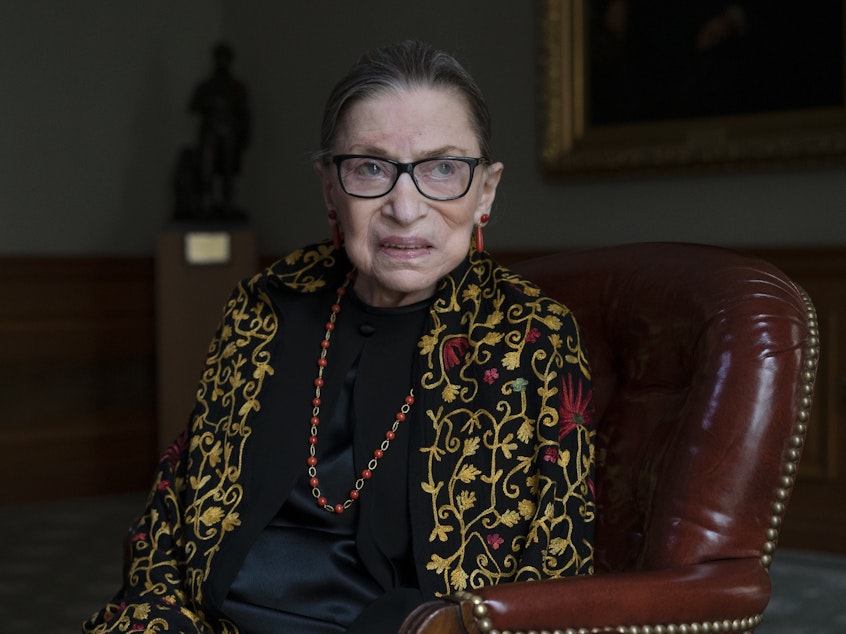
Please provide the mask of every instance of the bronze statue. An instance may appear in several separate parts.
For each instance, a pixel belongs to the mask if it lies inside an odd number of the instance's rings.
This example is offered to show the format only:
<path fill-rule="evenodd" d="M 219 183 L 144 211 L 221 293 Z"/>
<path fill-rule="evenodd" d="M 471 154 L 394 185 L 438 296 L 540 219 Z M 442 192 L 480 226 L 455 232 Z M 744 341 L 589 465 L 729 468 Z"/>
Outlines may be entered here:
<path fill-rule="evenodd" d="M 190 103 L 190 111 L 201 117 L 196 148 L 185 148 L 180 152 L 175 179 L 176 217 L 180 219 L 239 219 L 244 214 L 234 207 L 234 180 L 240 169 L 242 152 L 248 147 L 250 138 L 250 115 L 247 91 L 244 85 L 232 75 L 230 67 L 234 57 L 232 49 L 226 43 L 219 43 L 213 50 L 214 72 L 196 88 Z"/>

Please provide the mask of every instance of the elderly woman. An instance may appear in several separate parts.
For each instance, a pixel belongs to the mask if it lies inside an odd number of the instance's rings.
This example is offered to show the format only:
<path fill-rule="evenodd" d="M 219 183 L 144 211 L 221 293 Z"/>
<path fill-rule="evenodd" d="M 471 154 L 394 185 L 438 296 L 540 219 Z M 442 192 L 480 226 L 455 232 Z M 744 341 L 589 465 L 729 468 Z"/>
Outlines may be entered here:
<path fill-rule="evenodd" d="M 477 85 L 451 56 L 414 41 L 367 52 L 336 86 L 327 103 L 316 164 L 334 239 L 296 251 L 238 287 L 225 307 L 222 323 L 210 346 L 189 428 L 161 460 L 145 513 L 131 530 L 125 584 L 116 598 L 84 625 L 86 632 L 164 631 L 195 632 L 395 632 L 407 614 L 423 601 L 491 584 L 592 572 L 593 464 L 590 372 L 572 313 L 496 262 L 484 251 L 482 228 L 488 220 L 504 165 L 490 160 L 488 111 Z"/>

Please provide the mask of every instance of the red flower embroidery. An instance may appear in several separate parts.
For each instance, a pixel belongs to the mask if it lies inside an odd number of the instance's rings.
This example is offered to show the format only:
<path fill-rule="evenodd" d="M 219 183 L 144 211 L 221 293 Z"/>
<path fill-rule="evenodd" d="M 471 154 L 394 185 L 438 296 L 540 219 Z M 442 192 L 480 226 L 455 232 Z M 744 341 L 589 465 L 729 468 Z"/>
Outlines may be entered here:
<path fill-rule="evenodd" d="M 104 616 L 104 622 L 109 622 L 113 620 L 118 614 L 123 612 L 127 606 L 125 602 L 121 602 L 115 606 L 115 612 L 110 612 Z"/>
<path fill-rule="evenodd" d="M 500 545 L 504 543 L 504 539 L 497 533 L 489 534 L 486 538 L 487 543 L 494 549 L 498 549 Z"/>
<path fill-rule="evenodd" d="M 188 443 L 188 436 L 187 431 L 183 431 L 176 439 L 173 444 L 168 447 L 163 456 L 163 461 L 167 461 L 170 468 L 174 470 L 179 460 L 181 455 Z"/>
<path fill-rule="evenodd" d="M 540 336 L 540 332 L 537 328 L 533 328 L 525 335 L 525 341 L 528 343 L 533 343 L 537 341 Z"/>
<path fill-rule="evenodd" d="M 443 359 L 444 365 L 447 370 L 461 363 L 461 358 L 469 348 L 469 340 L 465 337 L 455 337 L 446 342 L 443 349 Z"/>
<path fill-rule="evenodd" d="M 591 425 L 593 421 L 592 389 L 583 395 L 583 382 L 579 379 L 577 391 L 574 387 L 572 375 L 568 374 L 562 381 L 562 403 L 559 409 L 560 419 L 559 439 L 563 439 L 579 425 Z"/>
<path fill-rule="evenodd" d="M 493 384 L 495 380 L 499 378 L 498 370 L 496 368 L 492 368 L 485 371 L 483 380 L 489 384 Z"/>
<path fill-rule="evenodd" d="M 141 541 L 147 538 L 147 534 L 143 532 L 136 532 L 138 533 L 133 533 L 130 539 L 134 542 Z"/>
<path fill-rule="evenodd" d="M 544 460 L 551 462 L 556 462 L 558 458 L 558 449 L 553 447 L 545 449 Z"/>
<path fill-rule="evenodd" d="M 160 491 L 166 490 L 170 485 L 170 481 L 165 479 L 166 480 L 161 480 L 157 485 L 157 490 Z"/>

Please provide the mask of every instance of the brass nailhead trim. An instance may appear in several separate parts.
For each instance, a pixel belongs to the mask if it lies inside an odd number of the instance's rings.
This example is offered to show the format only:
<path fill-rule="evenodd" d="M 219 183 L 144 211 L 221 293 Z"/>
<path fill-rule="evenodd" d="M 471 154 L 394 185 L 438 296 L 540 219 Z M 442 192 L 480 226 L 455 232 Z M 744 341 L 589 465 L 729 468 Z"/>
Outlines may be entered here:
<path fill-rule="evenodd" d="M 748 634 L 762 622 L 763 618 L 761 614 L 739 619 L 682 624 L 614 626 L 593 628 L 572 628 L 549 630 L 501 630 L 493 629 L 491 621 L 487 616 L 487 609 L 482 598 L 469 592 L 455 592 L 451 598 L 458 601 L 470 601 L 473 605 L 473 613 L 478 631 L 482 634 L 588 634 L 607 633 L 630 634 L 717 634 L 725 632 L 732 632 Z"/>
<path fill-rule="evenodd" d="M 473 606 L 473 615 L 478 631 L 482 634 L 494 634 L 495 630 L 492 630 L 492 625 L 491 621 L 487 616 L 487 607 L 484 603 L 482 598 L 477 595 L 467 592 L 456 592 L 451 596 L 458 601 L 469 601 Z"/>
<path fill-rule="evenodd" d="M 490 629 L 488 634 L 591 634 L 606 633 L 629 634 L 717 634 L 727 632 L 750 634 L 763 620 L 762 614 L 739 619 L 682 624 L 652 625 L 641 625 L 591 628 L 572 628 L 549 630 L 530 630 L 524 631 L 501 630 Z"/>
<path fill-rule="evenodd" d="M 807 312 L 809 335 L 806 344 L 800 377 L 801 384 L 800 389 L 803 395 L 786 452 L 778 487 L 774 494 L 774 500 L 771 506 L 770 528 L 766 530 L 762 556 L 760 560 L 762 565 L 766 570 L 771 566 L 781 524 L 787 501 L 793 488 L 803 445 L 804 445 L 813 397 L 814 383 L 819 356 L 820 344 L 817 314 L 809 295 L 802 289 L 797 287 L 806 307 Z"/>

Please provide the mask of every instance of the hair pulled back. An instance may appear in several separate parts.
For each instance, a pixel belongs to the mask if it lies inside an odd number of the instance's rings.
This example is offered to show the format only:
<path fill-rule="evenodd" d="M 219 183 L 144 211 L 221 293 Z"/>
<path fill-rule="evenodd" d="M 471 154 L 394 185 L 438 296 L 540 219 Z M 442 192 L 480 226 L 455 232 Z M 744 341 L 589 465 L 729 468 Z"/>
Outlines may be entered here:
<path fill-rule="evenodd" d="M 393 91 L 400 92 L 418 88 L 431 88 L 455 91 L 466 100 L 471 120 L 483 157 L 490 158 L 490 146 L 491 126 L 489 110 L 481 91 L 471 76 L 454 57 L 425 43 L 413 39 L 366 51 L 347 74 L 335 85 L 326 102 L 321 128 L 320 149 L 314 156 L 315 161 L 328 162 L 345 112 L 353 103 Z"/>

